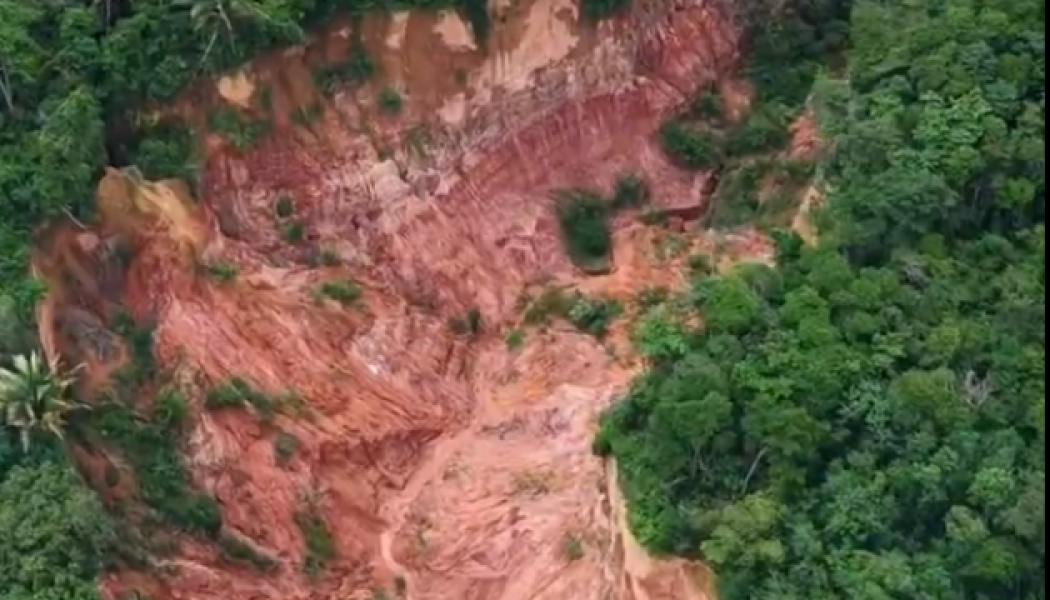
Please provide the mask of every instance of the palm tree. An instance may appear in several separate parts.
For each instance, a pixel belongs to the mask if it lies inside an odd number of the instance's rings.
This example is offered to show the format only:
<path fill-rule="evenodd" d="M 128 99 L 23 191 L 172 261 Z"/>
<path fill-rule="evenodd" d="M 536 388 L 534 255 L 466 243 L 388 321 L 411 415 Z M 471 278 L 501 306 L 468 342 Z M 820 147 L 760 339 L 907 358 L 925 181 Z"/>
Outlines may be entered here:
<path fill-rule="evenodd" d="M 32 432 L 38 430 L 63 438 L 66 415 L 74 410 L 88 407 L 68 399 L 68 391 L 74 380 L 72 376 L 84 366 L 79 365 L 64 376 L 60 374 L 59 359 L 55 358 L 46 364 L 38 352 L 33 351 L 28 354 L 10 357 L 10 366 L 0 366 L 0 424 L 18 430 L 23 448 L 28 451 Z"/>

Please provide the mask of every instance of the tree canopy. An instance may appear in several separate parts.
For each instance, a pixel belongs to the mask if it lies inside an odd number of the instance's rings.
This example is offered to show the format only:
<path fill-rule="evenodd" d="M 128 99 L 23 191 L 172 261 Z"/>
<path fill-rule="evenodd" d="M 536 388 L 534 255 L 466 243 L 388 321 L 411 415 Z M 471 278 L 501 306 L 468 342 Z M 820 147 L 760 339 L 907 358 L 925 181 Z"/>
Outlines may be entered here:
<path fill-rule="evenodd" d="M 923 3 L 894 0 L 858 0 L 853 4 L 847 73 L 821 78 L 812 97 L 830 146 L 823 173 L 826 195 L 818 245 L 810 248 L 791 232 L 777 233 L 777 267 L 746 265 L 722 276 L 695 277 L 677 313 L 665 307 L 645 320 L 637 339 L 651 366 L 605 419 L 595 449 L 618 460 L 633 530 L 651 550 L 703 558 L 716 569 L 722 600 L 984 600 L 1045 598 L 1045 297 L 1044 5 L 1030 0 L 959 0 Z M 694 310 L 704 320 L 702 329 L 680 326 Z"/>
<path fill-rule="evenodd" d="M 6 600 L 90 600 L 98 597 L 95 579 L 112 544 L 114 532 L 99 500 L 69 465 L 60 460 L 44 460 L 35 464 L 14 467 L 0 482 L 0 573 L 3 577 L 0 596 Z"/>

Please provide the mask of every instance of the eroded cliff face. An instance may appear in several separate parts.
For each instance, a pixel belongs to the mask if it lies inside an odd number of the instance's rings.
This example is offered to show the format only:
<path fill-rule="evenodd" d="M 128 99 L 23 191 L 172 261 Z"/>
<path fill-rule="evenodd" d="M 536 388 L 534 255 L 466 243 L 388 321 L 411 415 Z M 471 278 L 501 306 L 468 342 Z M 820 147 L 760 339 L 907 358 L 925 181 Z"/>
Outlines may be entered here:
<path fill-rule="evenodd" d="M 120 298 L 138 318 L 155 318 L 157 353 L 193 397 L 193 417 L 187 452 L 197 484 L 220 500 L 225 527 L 280 563 L 277 573 L 263 574 L 225 563 L 214 545 L 187 539 L 168 569 L 113 574 L 103 585 L 110 598 L 137 587 L 156 600 L 288 600 L 370 598 L 374 588 L 411 600 L 678 600 L 702 598 L 706 580 L 699 566 L 648 560 L 621 531 L 622 512 L 613 481 L 589 450 L 598 415 L 638 370 L 623 331 L 615 330 L 604 344 L 562 326 L 528 332 L 521 347 L 509 348 L 503 334 L 521 321 L 517 299 L 528 287 L 551 281 L 627 299 L 648 285 L 680 285 L 673 261 L 653 258 L 655 231 L 627 213 L 615 225 L 615 268 L 608 276 L 584 277 L 571 266 L 559 240 L 549 198 L 554 189 L 579 186 L 608 190 L 624 170 L 646 174 L 657 205 L 685 208 L 704 204 L 705 176 L 682 172 L 667 162 L 653 138 L 660 122 L 698 86 L 716 80 L 728 98 L 743 97 L 733 75 L 738 60 L 736 29 L 714 3 L 639 1 L 631 14 L 593 30 L 580 27 L 572 0 L 523 0 L 498 7 L 491 47 L 481 52 L 455 15 L 402 14 L 365 23 L 366 44 L 383 66 L 382 82 L 336 94 L 309 128 L 294 126 L 291 111 L 318 99 L 306 68 L 314 54 L 345 52 L 350 35 L 338 30 L 311 49 L 285 52 L 217 83 L 213 99 L 243 105 L 263 86 L 271 88 L 276 131 L 252 151 L 237 153 L 221 137 L 209 135 L 199 203 L 177 182 L 148 183 L 114 170 L 99 186 L 100 230 L 58 235 L 40 269 L 64 276 L 42 318 L 72 352 L 89 363 L 99 384 L 119 355 L 102 324 L 106 299 Z M 208 411 L 202 407 L 205 388 L 236 375 L 267 391 L 295 390 L 304 400 L 309 414 L 264 424 L 247 410 Z M 305 494 L 313 498 L 335 540 L 338 558 L 316 579 L 303 575 L 304 541 L 294 516 Z M 356 279 L 364 292 L 357 308 L 310 297 L 317 284 L 337 279 Z M 294 218 L 306 228 L 303 242 L 288 243 L 275 223 L 275 200 L 284 193 L 294 199 Z M 483 315 L 484 330 L 475 340 L 452 334 L 446 322 L 474 307 Z M 382 85 L 398 88 L 406 103 L 397 116 L 384 115 L 375 100 Z M 196 262 L 236 264 L 238 278 L 222 285 L 203 276 Z M 292 433 L 301 443 L 286 465 L 275 457 L 274 432 Z M 125 271 L 110 267 L 117 237 L 137 247 Z M 744 236 L 727 239 L 731 254 L 765 250 L 761 241 Z M 339 265 L 319 266 L 320 247 L 340 255 Z"/>

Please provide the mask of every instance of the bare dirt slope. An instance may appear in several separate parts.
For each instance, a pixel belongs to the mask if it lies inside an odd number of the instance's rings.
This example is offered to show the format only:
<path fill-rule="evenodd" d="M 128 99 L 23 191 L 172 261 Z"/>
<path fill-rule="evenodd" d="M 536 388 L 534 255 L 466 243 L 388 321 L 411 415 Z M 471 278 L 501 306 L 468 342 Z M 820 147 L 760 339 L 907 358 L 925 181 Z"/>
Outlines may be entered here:
<path fill-rule="evenodd" d="M 521 317 L 515 300 L 528 285 L 550 280 L 626 298 L 649 284 L 676 285 L 676 271 L 652 257 L 654 232 L 626 214 L 616 226 L 616 269 L 607 276 L 584 278 L 567 262 L 550 208 L 551 190 L 571 186 L 608 188 L 627 169 L 647 175 L 657 204 L 675 207 L 703 204 L 703 177 L 683 173 L 665 161 L 652 136 L 664 117 L 697 86 L 714 80 L 730 89 L 737 60 L 735 29 L 718 11 L 699 2 L 637 2 L 633 15 L 594 29 L 581 29 L 571 0 L 521 0 L 503 5 L 489 49 L 477 49 L 458 17 L 403 14 L 366 23 L 367 44 L 384 68 L 381 83 L 337 94 L 311 128 L 293 127 L 287 113 L 316 99 L 305 66 L 316 49 L 274 57 L 216 86 L 215 97 L 244 106 L 263 85 L 272 89 L 277 131 L 252 151 L 238 154 L 221 137 L 210 135 L 200 203 L 182 185 L 144 183 L 112 171 L 99 188 L 105 230 L 83 234 L 51 252 L 51 263 L 77 264 L 76 253 L 104 264 L 112 233 L 137 238 L 141 245 L 124 278 L 83 273 L 82 293 L 47 312 L 67 334 L 71 323 L 97 322 L 95 298 L 119 293 L 137 317 L 155 316 L 157 350 L 163 363 L 181 372 L 197 403 L 188 452 L 197 485 L 218 495 L 225 525 L 282 563 L 278 575 L 263 575 L 225 565 L 211 545 L 188 542 L 167 575 L 121 572 L 105 582 L 108 595 L 139 586 L 155 600 L 286 600 L 371 598 L 373 587 L 393 591 L 404 581 L 403 597 L 415 600 L 689 600 L 703 598 L 706 578 L 697 566 L 648 560 L 621 530 L 622 514 L 613 479 L 589 452 L 597 416 L 637 371 L 621 330 L 606 345 L 560 326 L 527 334 L 522 347 L 510 350 L 502 337 Z M 294 390 L 305 399 L 311 418 L 278 417 L 277 427 L 298 437 L 302 446 L 288 465 L 278 466 L 271 429 L 244 411 L 205 412 L 201 390 L 235 374 L 268 391 Z M 305 493 L 315 498 L 337 544 L 338 560 L 315 582 L 300 573 L 305 544 L 293 516 Z M 364 306 L 346 308 L 310 295 L 322 281 L 348 278 L 361 282 Z M 307 235 L 297 244 L 282 240 L 274 209 L 279 194 L 289 194 Z M 486 326 L 476 341 L 452 334 L 446 322 L 477 306 Z M 397 87 L 406 100 L 401 114 L 385 117 L 375 103 L 380 86 Z M 237 279 L 221 285 L 203 275 L 195 262 L 236 264 Z M 345 51 L 345 32 L 334 32 L 323 53 Z M 342 257 L 338 266 L 318 266 L 322 247 Z M 81 354 L 99 364 L 105 358 L 84 349 Z"/>

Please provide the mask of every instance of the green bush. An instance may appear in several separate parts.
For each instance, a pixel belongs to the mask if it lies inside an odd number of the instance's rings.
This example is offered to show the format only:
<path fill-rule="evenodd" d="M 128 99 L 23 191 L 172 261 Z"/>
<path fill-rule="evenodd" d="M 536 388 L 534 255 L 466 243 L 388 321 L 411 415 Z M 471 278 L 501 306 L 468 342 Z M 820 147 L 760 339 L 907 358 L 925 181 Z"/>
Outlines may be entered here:
<path fill-rule="evenodd" d="M 553 318 L 565 319 L 580 331 L 599 337 L 604 336 L 610 323 L 623 312 L 623 307 L 616 300 L 588 297 L 577 291 L 570 294 L 557 287 L 548 287 L 535 299 L 525 298 L 523 302 L 525 312 L 523 318 L 524 323 L 528 325 L 543 325 Z M 516 338 L 522 332 L 513 330 L 507 337 L 508 346 L 514 347 L 514 343 L 522 341 Z"/>
<path fill-rule="evenodd" d="M 505 342 L 508 348 L 513 350 L 519 348 L 524 344 L 525 338 L 524 333 L 520 330 L 515 329 L 507 333 L 505 337 Z"/>
<path fill-rule="evenodd" d="M 225 261 L 218 261 L 204 265 L 207 272 L 212 278 L 221 283 L 229 283 L 236 279 L 239 270 L 236 264 Z"/>
<path fill-rule="evenodd" d="M 212 111 L 209 117 L 209 126 L 212 131 L 222 134 L 235 149 L 243 151 L 251 149 L 270 133 L 271 127 L 268 121 L 255 120 L 241 113 L 237 109 L 227 106 L 221 106 Z"/>
<path fill-rule="evenodd" d="M 575 562 L 582 559 L 585 553 L 585 548 L 583 540 L 578 534 L 567 533 L 564 538 L 563 543 L 563 549 L 565 557 L 568 562 Z"/>
<path fill-rule="evenodd" d="M 644 310 L 663 303 L 667 301 L 671 294 L 669 289 L 665 286 L 647 286 L 638 293 L 636 301 L 638 307 Z"/>
<path fill-rule="evenodd" d="M 128 162 L 138 168 L 145 179 L 152 180 L 174 178 L 181 179 L 191 184 L 196 184 L 197 172 L 195 140 L 189 128 L 181 121 L 169 118 L 143 129 L 140 137 L 132 141 L 128 151 Z"/>
<path fill-rule="evenodd" d="M 319 88 L 328 96 L 334 95 L 341 88 L 347 85 L 364 83 L 374 77 L 377 71 L 377 66 L 364 47 L 359 45 L 355 47 L 346 61 L 322 66 L 315 71 L 315 80 Z"/>
<path fill-rule="evenodd" d="M 392 115 L 396 115 L 402 111 L 404 104 L 404 100 L 401 94 L 395 89 L 387 87 L 382 89 L 378 96 L 378 106 L 381 112 Z"/>
<path fill-rule="evenodd" d="M 168 525 L 190 532 L 215 537 L 221 529 L 222 521 L 217 502 L 212 496 L 195 491 L 181 452 L 185 417 L 189 414 L 188 402 L 183 394 L 167 386 L 155 395 L 151 411 L 143 416 L 132 407 L 147 384 L 151 384 L 158 374 L 153 348 L 153 329 L 151 324 L 138 324 L 126 311 L 117 312 L 114 328 L 123 335 L 131 351 L 130 377 L 126 385 L 119 390 L 121 397 L 101 403 L 86 415 L 83 428 L 94 437 L 118 450 L 133 468 L 140 498 Z"/>
<path fill-rule="evenodd" d="M 720 121 L 724 115 L 724 101 L 720 93 L 716 87 L 710 86 L 703 89 L 696 94 L 690 102 L 686 113 L 687 117 L 713 121 Z"/>
<path fill-rule="evenodd" d="M 273 559 L 257 550 L 250 544 L 230 534 L 224 534 L 219 537 L 218 542 L 223 558 L 232 562 L 249 565 L 259 571 L 268 572 L 276 569 L 277 564 Z"/>
<path fill-rule="evenodd" d="M 274 211 L 276 216 L 281 219 L 291 217 L 295 211 L 295 202 L 293 197 L 287 193 L 282 193 L 277 196 L 274 207 Z"/>
<path fill-rule="evenodd" d="M 584 16 L 593 22 L 600 21 L 611 17 L 630 6 L 632 0 L 582 0 L 582 11 Z"/>
<path fill-rule="evenodd" d="M 597 194 L 584 190 L 575 189 L 560 191 L 556 196 L 556 213 L 562 236 L 570 257 L 577 266 L 586 267 L 607 261 L 611 250 L 611 237 L 608 224 L 609 214 L 609 207 L 606 201 Z"/>
<path fill-rule="evenodd" d="M 348 280 L 338 280 L 336 281 L 328 281 L 321 284 L 318 289 L 319 294 L 323 296 L 331 299 L 345 306 L 350 306 L 355 305 L 361 300 L 362 294 L 361 288 L 356 282 Z"/>
<path fill-rule="evenodd" d="M 184 399 L 165 399 L 164 395 L 176 393 L 169 391 L 159 396 L 155 412 L 149 417 L 144 418 L 129 407 L 117 404 L 106 404 L 90 412 L 86 425 L 104 441 L 121 451 L 133 468 L 140 496 L 169 525 L 193 533 L 215 536 L 220 531 L 222 523 L 218 505 L 212 496 L 193 491 L 190 474 L 181 455 L 182 419 L 186 413 Z"/>
<path fill-rule="evenodd" d="M 784 108 L 775 105 L 765 104 L 751 110 L 744 122 L 732 131 L 726 141 L 726 153 L 730 156 L 738 157 L 780 150 L 784 148 L 791 140 L 790 123 L 791 113 Z"/>
<path fill-rule="evenodd" d="M 626 208 L 637 208 L 643 206 L 650 200 L 651 192 L 648 183 L 643 176 L 635 173 L 623 173 L 617 179 L 612 199 L 610 203 L 613 210 L 618 210 Z"/>
<path fill-rule="evenodd" d="M 273 441 L 274 451 L 277 464 L 283 466 L 288 464 L 299 448 L 301 444 L 300 440 L 292 434 L 285 432 L 278 432 Z"/>
<path fill-rule="evenodd" d="M 173 430 L 178 429 L 189 415 L 189 403 L 185 395 L 171 390 L 164 390 L 155 397 L 151 417 L 162 427 Z"/>
<path fill-rule="evenodd" d="M 606 334 L 611 321 L 622 313 L 622 306 L 614 300 L 589 298 L 578 293 L 577 294 L 567 316 L 569 321 L 579 330 L 600 338 Z"/>
<path fill-rule="evenodd" d="M 297 244 L 301 242 L 305 239 L 305 227 L 301 222 L 295 221 L 283 223 L 279 227 L 281 236 L 285 241 L 291 244 Z"/>
<path fill-rule="evenodd" d="M 752 221 L 758 214 L 761 208 L 759 202 L 760 184 L 768 169 L 768 163 L 755 161 L 742 163 L 725 171 L 713 198 L 712 206 L 709 216 L 711 226 L 718 228 L 731 228 L 744 225 Z"/>
<path fill-rule="evenodd" d="M 479 309 L 475 307 L 469 310 L 463 317 L 451 317 L 448 322 L 450 330 L 457 335 L 463 335 L 478 336 L 482 330 L 482 315 Z"/>
<path fill-rule="evenodd" d="M 111 326 L 117 333 L 123 337 L 131 356 L 126 367 L 132 385 L 140 386 L 152 381 L 158 373 L 158 368 L 153 348 L 153 334 L 154 326 L 152 322 L 137 323 L 129 312 L 123 308 L 116 310 Z"/>
<path fill-rule="evenodd" d="M 302 501 L 300 508 L 295 512 L 295 521 L 303 537 L 305 545 L 305 556 L 302 570 L 307 574 L 313 576 L 320 574 L 337 555 L 335 543 L 326 523 L 317 506 L 312 499 L 307 498 Z"/>
<path fill-rule="evenodd" d="M 688 264 L 690 271 L 693 275 L 704 276 L 712 274 L 714 271 L 714 267 L 710 256 L 703 254 L 697 254 L 689 257 Z"/>
<path fill-rule="evenodd" d="M 320 261 L 323 266 L 330 267 L 334 267 L 339 266 L 342 262 L 342 258 L 338 252 L 338 251 L 330 247 L 323 247 L 320 256 Z"/>
<path fill-rule="evenodd" d="M 529 325 L 538 325 L 544 323 L 552 317 L 566 317 L 574 302 L 573 297 L 560 288 L 554 287 L 546 287 L 539 297 L 533 299 L 526 296 L 522 298 L 524 311 L 523 321 Z"/>
<path fill-rule="evenodd" d="M 660 130 L 660 141 L 665 152 L 683 167 L 691 169 L 711 169 L 720 165 L 723 159 L 722 142 L 714 133 L 703 131 L 695 131 L 677 120 L 671 120 L 662 126 Z"/>
<path fill-rule="evenodd" d="M 240 379 L 235 379 L 222 383 L 211 389 L 206 393 L 205 407 L 212 410 L 220 410 L 228 408 L 240 408 L 246 406 L 246 392 L 241 386 L 248 387 L 247 383 Z"/>
<path fill-rule="evenodd" d="M 467 329 L 470 334 L 475 336 L 481 333 L 482 327 L 482 315 L 480 311 L 477 307 L 473 307 L 468 312 L 466 317 L 467 325 Z"/>
<path fill-rule="evenodd" d="M 485 49 L 491 30 L 491 18 L 488 0 L 457 0 L 460 11 L 471 26 L 472 33 L 478 46 Z"/>
<path fill-rule="evenodd" d="M 240 377 L 233 377 L 209 389 L 206 395 L 205 407 L 211 410 L 219 410 L 251 406 L 265 422 L 271 422 L 279 411 L 284 408 L 282 400 L 271 396 L 255 388 L 246 380 Z"/>

